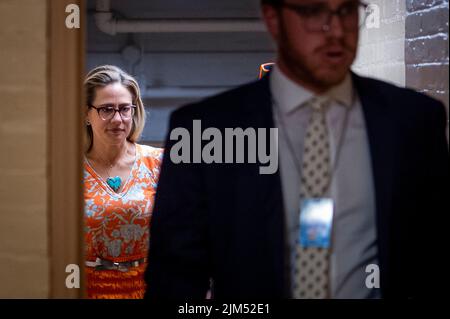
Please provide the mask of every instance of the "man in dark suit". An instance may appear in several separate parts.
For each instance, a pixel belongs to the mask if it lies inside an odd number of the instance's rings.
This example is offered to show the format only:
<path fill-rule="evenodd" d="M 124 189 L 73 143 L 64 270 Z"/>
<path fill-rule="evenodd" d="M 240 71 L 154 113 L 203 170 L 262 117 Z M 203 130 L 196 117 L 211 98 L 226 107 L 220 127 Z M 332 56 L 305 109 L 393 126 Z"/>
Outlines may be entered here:
<path fill-rule="evenodd" d="M 375 298 L 433 296 L 441 276 L 445 224 L 443 220 L 449 206 L 446 197 L 449 176 L 445 110 L 441 103 L 424 95 L 379 81 L 358 76 L 349 70 L 356 53 L 363 4 L 355 0 L 262 0 L 262 13 L 268 29 L 278 46 L 277 63 L 270 75 L 260 80 L 177 110 L 170 117 L 170 131 L 180 127 L 195 136 L 193 120 L 200 120 L 203 128 L 216 128 L 223 133 L 228 128 L 279 128 L 279 169 L 273 174 L 261 174 L 259 163 L 174 163 L 171 150 L 178 140 L 168 137 L 152 219 L 148 268 L 146 274 L 148 298 L 204 298 L 213 279 L 213 298 Z M 332 203 L 331 231 L 326 235 L 329 244 L 315 247 L 311 242 L 300 243 L 301 204 L 312 198 Z"/>

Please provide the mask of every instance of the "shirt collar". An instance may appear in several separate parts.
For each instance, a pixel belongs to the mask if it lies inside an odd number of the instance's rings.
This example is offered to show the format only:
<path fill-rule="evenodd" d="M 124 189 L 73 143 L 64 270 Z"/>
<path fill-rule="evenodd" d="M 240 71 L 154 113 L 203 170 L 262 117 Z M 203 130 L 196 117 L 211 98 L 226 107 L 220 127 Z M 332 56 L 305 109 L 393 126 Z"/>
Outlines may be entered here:
<path fill-rule="evenodd" d="M 275 65 L 271 71 L 270 80 L 270 87 L 274 100 L 284 113 L 288 113 L 291 112 L 302 105 L 314 96 L 314 93 L 301 86 L 290 79 Z M 349 71 L 344 80 L 321 95 L 331 99 L 339 105 L 346 107 L 350 107 L 353 103 L 353 86 L 350 72 Z"/>

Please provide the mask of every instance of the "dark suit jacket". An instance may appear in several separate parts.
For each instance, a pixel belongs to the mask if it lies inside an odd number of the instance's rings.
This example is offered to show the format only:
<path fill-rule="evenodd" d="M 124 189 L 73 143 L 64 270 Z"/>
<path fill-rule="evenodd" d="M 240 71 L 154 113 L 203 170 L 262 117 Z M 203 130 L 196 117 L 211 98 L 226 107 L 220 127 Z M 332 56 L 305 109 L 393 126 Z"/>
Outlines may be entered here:
<path fill-rule="evenodd" d="M 173 164 L 170 158 L 170 149 L 175 142 L 168 137 L 156 197 L 150 232 L 149 266 L 146 273 L 147 290 L 146 297 L 167 298 L 204 298 L 209 285 L 209 277 L 214 279 L 214 298 L 284 298 L 289 296 L 289 279 L 285 270 L 284 218 L 280 172 L 270 175 L 259 175 L 259 164 Z M 445 277 L 443 256 L 444 216 L 449 213 L 447 195 L 449 175 L 448 161 L 449 157 L 445 133 L 446 122 L 445 109 L 440 102 L 411 90 L 399 88 L 383 82 L 353 75 L 353 80 L 362 104 L 370 147 L 375 187 L 376 213 L 381 290 L 383 297 L 401 297 L 434 296 L 434 290 L 441 277 Z M 172 114 L 169 128 L 184 127 L 192 133 L 192 120 L 201 119 L 202 128 L 215 127 L 223 132 L 225 128 L 274 128 L 268 76 L 261 80 L 181 108 Z"/>

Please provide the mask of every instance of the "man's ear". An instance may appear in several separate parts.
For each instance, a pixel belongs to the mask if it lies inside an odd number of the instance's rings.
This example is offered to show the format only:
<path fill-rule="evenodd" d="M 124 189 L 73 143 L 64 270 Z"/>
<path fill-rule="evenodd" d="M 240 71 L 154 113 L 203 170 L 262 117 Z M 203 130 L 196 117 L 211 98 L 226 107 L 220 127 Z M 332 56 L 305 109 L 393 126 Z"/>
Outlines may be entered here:
<path fill-rule="evenodd" d="M 262 5 L 261 9 L 262 17 L 269 33 L 270 33 L 272 37 L 275 42 L 278 42 L 279 26 L 279 10 L 276 8 L 270 5 L 265 4 L 267 5 Z"/>

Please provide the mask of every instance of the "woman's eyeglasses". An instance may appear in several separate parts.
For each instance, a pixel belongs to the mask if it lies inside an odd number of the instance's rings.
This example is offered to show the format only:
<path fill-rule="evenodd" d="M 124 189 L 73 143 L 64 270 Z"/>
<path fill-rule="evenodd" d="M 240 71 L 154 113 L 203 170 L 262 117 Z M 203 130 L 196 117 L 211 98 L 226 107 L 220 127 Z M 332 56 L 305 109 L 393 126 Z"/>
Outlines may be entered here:
<path fill-rule="evenodd" d="M 108 105 L 102 106 L 98 106 L 98 107 L 91 105 L 88 106 L 95 109 L 96 109 L 101 119 L 105 120 L 109 120 L 113 118 L 117 112 L 119 113 L 123 121 L 124 120 L 128 120 L 132 118 L 134 114 L 136 106 L 134 105 L 123 105 L 116 109 L 113 107 Z"/>

